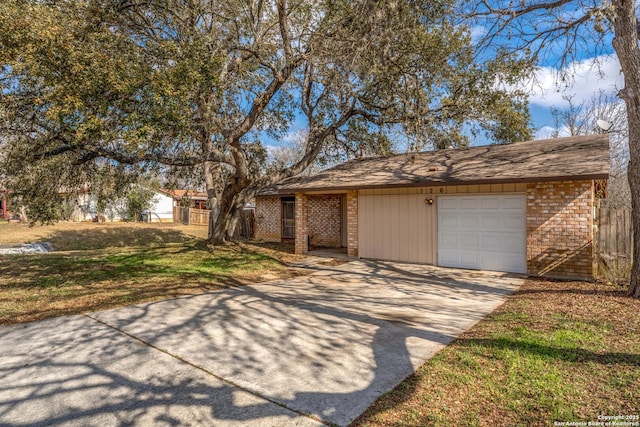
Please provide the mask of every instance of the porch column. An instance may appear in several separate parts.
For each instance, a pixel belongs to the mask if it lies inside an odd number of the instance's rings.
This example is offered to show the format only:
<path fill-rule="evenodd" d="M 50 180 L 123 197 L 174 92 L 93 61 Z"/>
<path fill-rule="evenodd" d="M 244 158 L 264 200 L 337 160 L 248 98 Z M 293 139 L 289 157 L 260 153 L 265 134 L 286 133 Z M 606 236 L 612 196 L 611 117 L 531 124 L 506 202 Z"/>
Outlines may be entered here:
<path fill-rule="evenodd" d="M 349 190 L 346 197 L 347 203 L 347 254 L 351 257 L 358 257 L 358 194 L 357 190 Z"/>
<path fill-rule="evenodd" d="M 295 253 L 304 255 L 308 253 L 308 199 L 304 193 L 295 193 Z"/>

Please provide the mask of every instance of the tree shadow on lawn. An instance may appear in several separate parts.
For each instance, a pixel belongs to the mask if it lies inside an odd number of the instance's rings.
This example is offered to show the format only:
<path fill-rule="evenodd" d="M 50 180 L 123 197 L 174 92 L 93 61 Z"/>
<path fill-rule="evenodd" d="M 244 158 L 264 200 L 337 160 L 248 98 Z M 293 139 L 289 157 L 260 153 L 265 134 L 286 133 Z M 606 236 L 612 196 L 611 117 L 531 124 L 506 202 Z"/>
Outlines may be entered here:
<path fill-rule="evenodd" d="M 65 252 L 56 252 L 38 255 L 20 255 L 0 257 L 7 262 L 0 262 L 0 324 L 23 322 L 67 314 L 73 314 L 131 304 L 194 294 L 246 284 L 250 280 L 258 281 L 264 272 L 275 272 L 284 276 L 293 276 L 276 257 L 235 246 L 210 251 L 203 242 L 187 244 L 175 244 L 159 247 Z"/>
<path fill-rule="evenodd" d="M 590 364 L 596 364 L 606 366 L 615 366 L 623 370 L 635 369 L 640 367 L 640 354 L 636 353 L 616 352 L 599 352 L 591 351 L 581 348 L 566 348 L 546 345 L 505 338 L 467 338 L 463 337 L 454 339 L 455 353 L 449 354 L 463 354 L 467 353 L 480 354 L 491 359 L 502 358 L 494 354 L 505 351 L 522 354 L 523 359 L 533 356 L 545 360 L 554 366 L 559 362 L 567 362 L 580 365 L 581 369 L 591 371 Z M 421 375 L 411 375 L 390 393 L 380 397 L 370 408 L 349 425 L 353 426 L 366 425 L 378 415 L 396 409 L 405 402 L 416 398 L 415 393 L 424 387 Z M 421 414 L 426 417 L 423 421 L 428 423 L 430 414 Z M 518 372 L 517 375 L 527 376 L 527 372 Z M 537 423 L 543 420 L 537 419 L 531 422 Z M 424 370 L 424 375 L 429 376 L 429 372 Z M 476 387 L 475 383 L 471 383 L 470 387 Z M 481 383 L 479 387 L 487 387 Z M 545 410 L 541 406 L 538 410 Z M 400 410 L 400 415 L 405 411 Z M 391 415 L 387 414 L 386 419 Z"/>
<path fill-rule="evenodd" d="M 76 230 L 55 230 L 46 238 L 56 251 L 86 250 L 99 249 L 166 245 L 172 243 L 185 243 L 194 242 L 197 238 L 174 228 L 169 225 L 165 226 L 139 225 L 134 224 L 122 225 L 110 225 L 94 224 L 96 225 Z"/>
<path fill-rule="evenodd" d="M 298 423 L 300 413 L 312 414 L 328 423 L 347 425 L 383 393 L 411 374 L 428 353 L 423 344 L 439 348 L 452 340 L 450 320 L 455 316 L 476 319 L 476 309 L 464 301 L 438 305 L 433 316 L 425 316 L 423 299 L 440 294 L 444 285 L 426 283 L 415 278 L 384 277 L 376 263 L 364 263 L 363 270 L 349 277 L 339 268 L 327 271 L 335 278 L 319 275 L 266 285 L 235 287 L 214 294 L 184 297 L 117 310 L 91 314 L 98 322 L 73 317 L 0 329 L 0 352 L 6 361 L 0 373 L 11 387 L 0 391 L 0 417 L 9 422 L 42 407 L 47 408 L 42 423 L 90 423 L 102 417 L 116 417 L 121 425 L 150 420 L 170 420 L 169 424 L 185 422 L 172 411 L 175 406 L 186 405 L 189 416 L 201 424 L 212 423 L 233 424 L 266 423 L 276 407 L 282 409 L 279 425 L 290 419 Z M 128 358 L 141 354 L 150 363 L 149 348 L 162 349 L 161 357 L 176 355 L 168 371 L 145 377 L 140 361 L 127 363 Z M 184 364 L 225 379 L 221 384 L 211 384 L 211 377 L 185 381 Z M 339 279 L 374 277 L 370 282 L 345 285 Z M 237 398 L 243 390 L 259 398 L 249 401 Z M 390 293 L 381 298 L 379 288 L 392 283 Z M 492 291 L 487 287 L 471 291 L 472 297 Z M 85 347 L 87 356 L 77 355 Z"/>
<path fill-rule="evenodd" d="M 595 363 L 603 365 L 626 365 L 630 367 L 640 367 L 640 354 L 636 353 L 606 352 L 597 352 L 588 350 L 578 347 L 559 347 L 524 341 L 517 339 L 510 339 L 502 338 L 458 338 L 455 343 L 463 347 L 478 349 L 476 348 L 482 348 L 486 349 L 484 353 L 489 354 L 496 350 L 501 351 L 506 350 L 535 356 L 552 361 L 554 360 L 566 362 L 587 363 Z"/>
<path fill-rule="evenodd" d="M 192 242 L 188 244 L 170 244 L 163 246 L 140 247 L 109 250 L 90 250 L 41 254 L 14 255 L 0 256 L 5 262 L 0 263 L 0 277 L 18 277 L 21 283 L 12 286 L 25 287 L 40 287 L 44 285 L 53 286 L 62 285 L 66 282 L 88 285 L 103 279 L 118 280 L 159 277 L 176 278 L 196 274 L 204 281 L 217 281 L 229 275 L 260 268 L 265 263 L 275 266 L 285 266 L 283 262 L 273 255 L 254 251 L 249 248 L 233 245 L 213 249 L 209 249 L 204 242 Z M 59 281 L 49 281 L 45 279 L 50 276 L 58 277 Z"/>

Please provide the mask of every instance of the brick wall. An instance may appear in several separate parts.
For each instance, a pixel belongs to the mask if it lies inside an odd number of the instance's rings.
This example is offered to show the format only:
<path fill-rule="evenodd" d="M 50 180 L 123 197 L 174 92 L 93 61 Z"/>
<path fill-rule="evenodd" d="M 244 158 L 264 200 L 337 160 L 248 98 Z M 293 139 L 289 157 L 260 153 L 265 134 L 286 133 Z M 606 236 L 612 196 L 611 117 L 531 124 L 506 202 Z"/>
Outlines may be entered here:
<path fill-rule="evenodd" d="M 280 196 L 258 196 L 256 199 L 256 208 L 255 213 L 256 217 L 255 232 L 255 239 L 273 242 L 280 242 L 281 238 L 281 205 Z"/>
<path fill-rule="evenodd" d="M 358 257 L 358 243 L 359 245 L 358 236 L 358 193 L 355 189 L 347 193 L 346 201 L 347 205 L 347 238 L 348 242 L 347 247 L 348 256 Z"/>
<path fill-rule="evenodd" d="M 306 254 L 308 251 L 308 236 L 309 232 L 308 225 L 308 196 L 302 193 L 296 193 L 295 198 L 295 254 Z"/>
<path fill-rule="evenodd" d="M 341 247 L 341 195 L 315 195 L 313 196 L 308 196 L 308 215 L 309 221 L 308 232 L 311 237 L 310 241 L 312 245 L 331 247 Z"/>
<path fill-rule="evenodd" d="M 532 183 L 527 185 L 527 269 L 529 274 L 542 275 L 551 277 L 582 278 L 592 279 L 593 274 L 592 241 L 593 231 L 592 211 L 593 203 L 593 181 L 572 181 L 563 182 Z"/>

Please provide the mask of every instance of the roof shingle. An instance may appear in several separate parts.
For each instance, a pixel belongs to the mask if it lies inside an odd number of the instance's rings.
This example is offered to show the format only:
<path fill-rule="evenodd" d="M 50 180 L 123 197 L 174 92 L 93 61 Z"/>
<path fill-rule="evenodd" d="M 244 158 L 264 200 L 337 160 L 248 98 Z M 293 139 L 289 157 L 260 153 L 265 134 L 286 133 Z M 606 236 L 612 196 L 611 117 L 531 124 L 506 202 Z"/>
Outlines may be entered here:
<path fill-rule="evenodd" d="M 602 179 L 608 177 L 610 166 L 609 141 L 607 135 L 593 135 L 520 142 L 511 144 L 482 146 L 463 149 L 449 149 L 432 152 L 414 153 L 352 160 L 309 177 L 298 177 L 287 179 L 278 185 L 279 193 L 290 193 L 296 191 L 317 191 L 388 187 L 397 186 L 475 184 L 587 179 Z"/>

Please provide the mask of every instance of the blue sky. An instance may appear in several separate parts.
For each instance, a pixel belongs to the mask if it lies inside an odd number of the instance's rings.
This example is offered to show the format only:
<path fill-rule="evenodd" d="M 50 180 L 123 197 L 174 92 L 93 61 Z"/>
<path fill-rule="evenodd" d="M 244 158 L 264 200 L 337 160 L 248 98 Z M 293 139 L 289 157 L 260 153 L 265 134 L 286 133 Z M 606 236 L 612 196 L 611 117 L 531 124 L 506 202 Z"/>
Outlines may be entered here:
<path fill-rule="evenodd" d="M 539 137 L 551 131 L 554 124 L 549 109 L 554 106 L 561 108 L 569 105 L 562 96 L 572 96 L 576 104 L 587 101 L 602 90 L 605 94 L 615 94 L 624 86 L 619 64 L 615 55 L 604 55 L 596 58 L 588 58 L 573 64 L 574 68 L 572 72 L 573 80 L 563 84 L 558 84 L 557 74 L 552 67 L 541 67 L 536 74 L 537 83 L 529 82 L 526 87 L 532 92 L 529 98 L 532 124 Z M 604 116 L 602 119 L 607 120 Z"/>
<path fill-rule="evenodd" d="M 558 82 L 558 71 L 552 67 L 540 67 L 534 75 L 526 79 L 524 86 L 529 93 L 531 120 L 535 139 L 542 139 L 550 136 L 554 130 L 554 124 L 551 112 L 552 107 L 562 108 L 569 106 L 563 96 L 572 97 L 576 105 L 587 102 L 601 91 L 607 95 L 611 94 L 615 95 L 623 86 L 623 81 L 618 60 L 614 53 L 593 58 L 585 58 L 573 64 L 571 70 L 572 79 L 563 83 Z M 300 138 L 300 131 L 306 127 L 306 123 L 300 116 L 292 128 L 282 140 L 267 142 L 267 146 L 289 145 L 294 138 Z M 474 140 L 471 145 L 484 145 L 482 140 Z"/>

